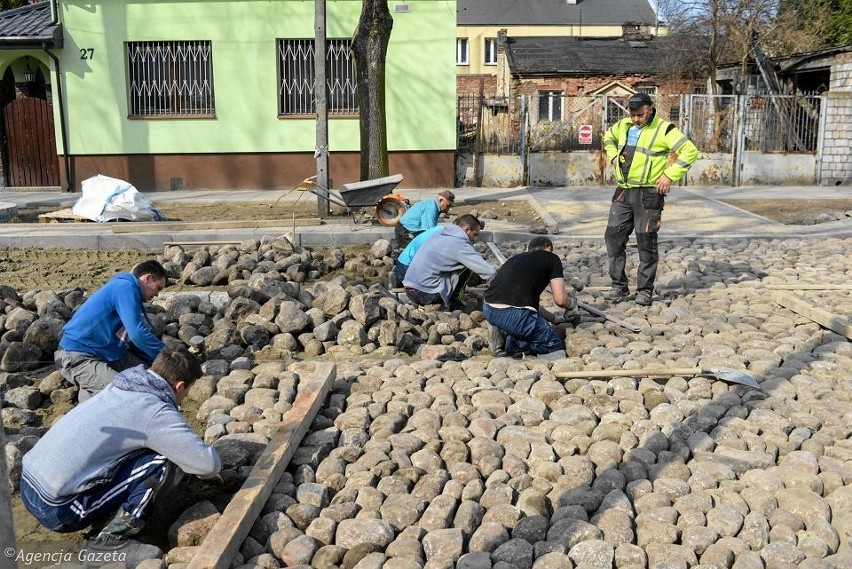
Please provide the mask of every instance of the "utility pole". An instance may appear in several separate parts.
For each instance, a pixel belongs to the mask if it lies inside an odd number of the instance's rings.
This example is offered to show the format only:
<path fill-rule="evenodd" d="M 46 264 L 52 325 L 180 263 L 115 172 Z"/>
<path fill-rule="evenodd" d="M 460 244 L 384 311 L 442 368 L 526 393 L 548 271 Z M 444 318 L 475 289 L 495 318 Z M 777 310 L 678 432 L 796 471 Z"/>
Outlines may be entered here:
<path fill-rule="evenodd" d="M 318 217 L 322 219 L 329 217 L 329 204 L 328 197 L 329 183 L 328 154 L 328 124 L 327 101 L 326 56 L 326 5 L 325 0 L 315 0 L 315 18 L 314 59 L 315 79 L 314 89 L 315 103 L 315 109 L 317 117 L 315 153 L 317 174 L 316 178 L 318 199 L 317 204 Z"/>

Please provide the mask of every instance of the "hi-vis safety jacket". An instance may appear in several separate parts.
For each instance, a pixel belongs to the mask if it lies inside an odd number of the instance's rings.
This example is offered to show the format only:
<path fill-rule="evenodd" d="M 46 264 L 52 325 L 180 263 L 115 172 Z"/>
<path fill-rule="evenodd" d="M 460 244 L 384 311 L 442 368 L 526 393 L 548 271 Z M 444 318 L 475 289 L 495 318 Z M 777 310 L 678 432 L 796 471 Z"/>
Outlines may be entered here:
<path fill-rule="evenodd" d="M 632 161 L 626 179 L 617 159 L 625 148 L 628 131 L 633 124 L 629 117 L 622 119 L 607 130 L 604 136 L 604 148 L 609 162 L 615 164 L 617 185 L 624 188 L 647 187 L 655 186 L 661 175 L 665 175 L 673 182 L 679 181 L 698 158 L 698 149 L 675 125 L 659 118 L 655 112 L 650 122 L 641 129 Z M 669 164 L 668 154 L 673 151 L 679 156 Z"/>

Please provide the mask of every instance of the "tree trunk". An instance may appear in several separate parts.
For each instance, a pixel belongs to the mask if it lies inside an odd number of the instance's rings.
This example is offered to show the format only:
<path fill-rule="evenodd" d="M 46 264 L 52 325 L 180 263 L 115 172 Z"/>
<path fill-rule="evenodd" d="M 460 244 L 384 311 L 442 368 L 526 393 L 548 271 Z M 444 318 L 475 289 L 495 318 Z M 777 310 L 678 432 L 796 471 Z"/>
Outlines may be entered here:
<path fill-rule="evenodd" d="M 362 180 L 383 177 L 389 175 L 385 97 L 385 61 L 393 23 L 386 0 L 363 0 L 362 11 L 352 44 L 356 63 L 357 89 L 360 123 L 360 175 Z"/>

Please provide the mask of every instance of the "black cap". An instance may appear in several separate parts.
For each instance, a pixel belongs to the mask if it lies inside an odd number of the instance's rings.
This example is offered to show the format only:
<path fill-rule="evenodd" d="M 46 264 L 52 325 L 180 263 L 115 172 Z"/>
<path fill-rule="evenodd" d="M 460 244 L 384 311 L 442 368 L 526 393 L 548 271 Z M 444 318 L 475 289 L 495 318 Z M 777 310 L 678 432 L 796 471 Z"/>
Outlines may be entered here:
<path fill-rule="evenodd" d="M 628 100 L 628 109 L 638 109 L 644 106 L 654 106 L 651 97 L 646 93 L 634 93 Z"/>

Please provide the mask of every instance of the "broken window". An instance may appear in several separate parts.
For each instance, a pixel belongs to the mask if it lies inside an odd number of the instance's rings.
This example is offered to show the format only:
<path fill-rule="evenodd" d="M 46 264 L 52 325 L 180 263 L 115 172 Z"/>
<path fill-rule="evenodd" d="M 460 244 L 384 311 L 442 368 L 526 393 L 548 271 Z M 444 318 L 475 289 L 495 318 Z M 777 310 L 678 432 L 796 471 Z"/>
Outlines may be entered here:
<path fill-rule="evenodd" d="M 562 91 L 553 90 L 549 91 L 538 91 L 538 117 L 539 122 L 547 121 L 554 122 L 562 120 L 562 99 L 563 95 Z"/>

